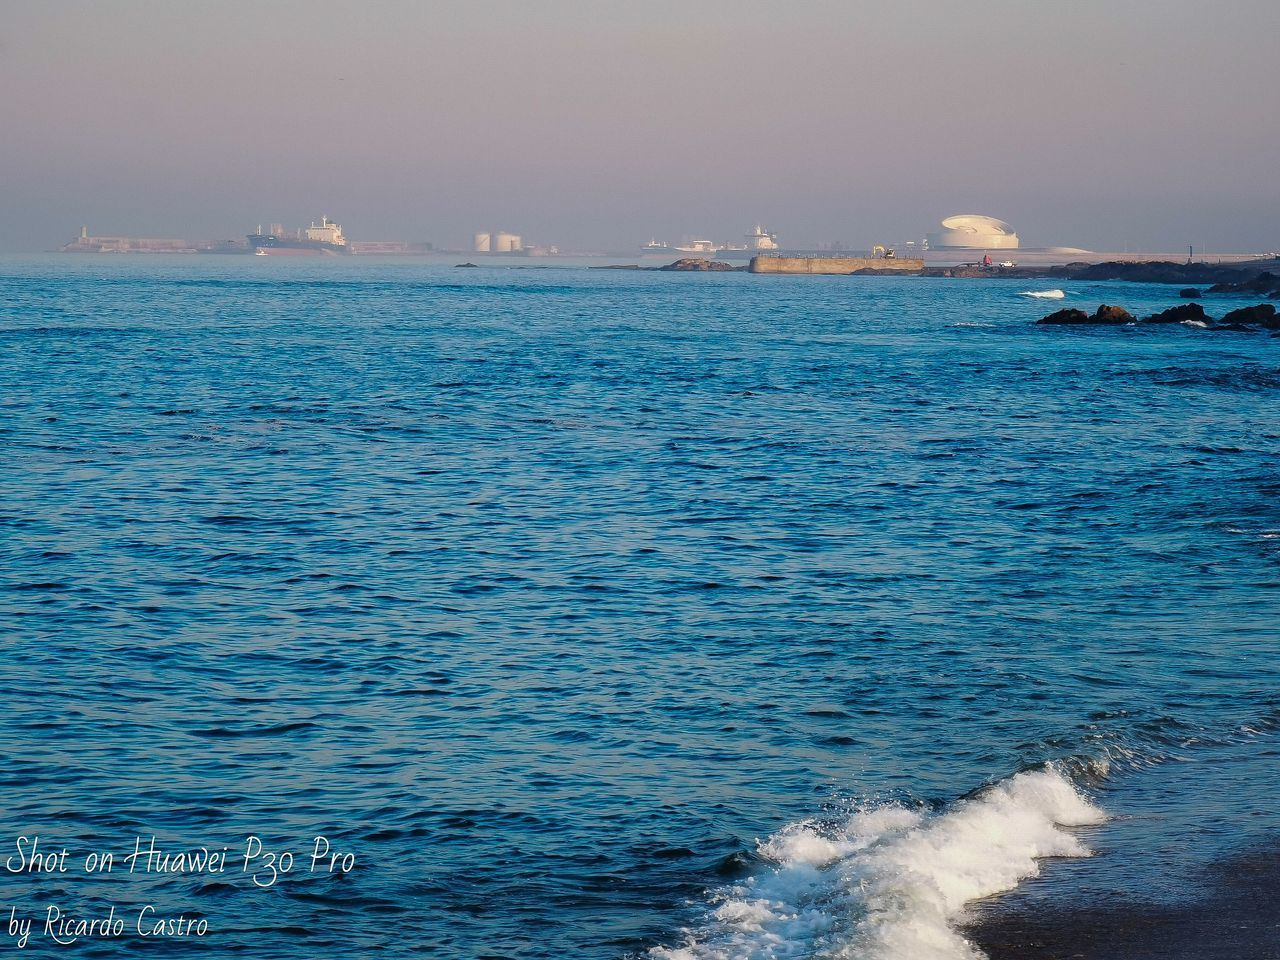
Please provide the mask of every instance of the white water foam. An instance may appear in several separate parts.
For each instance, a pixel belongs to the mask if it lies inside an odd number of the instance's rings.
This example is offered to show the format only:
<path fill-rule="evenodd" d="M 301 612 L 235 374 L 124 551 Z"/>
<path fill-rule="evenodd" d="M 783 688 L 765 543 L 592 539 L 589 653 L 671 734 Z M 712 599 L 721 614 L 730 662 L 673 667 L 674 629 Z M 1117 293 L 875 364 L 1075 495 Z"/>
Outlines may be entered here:
<path fill-rule="evenodd" d="M 1019 295 L 1028 297 L 1046 299 L 1065 299 L 1066 293 L 1060 289 L 1051 289 L 1040 291 L 1022 291 Z"/>
<path fill-rule="evenodd" d="M 684 946 L 651 949 L 650 960 L 975 960 L 983 955 L 954 928 L 968 902 L 1014 888 L 1020 880 L 1038 874 L 1040 857 L 1087 857 L 1090 851 L 1066 828 L 1103 822 L 1105 815 L 1082 796 L 1064 775 L 1052 767 L 1015 775 L 935 815 L 892 805 L 861 811 L 834 827 L 808 821 L 791 825 L 759 845 L 759 852 L 773 867 L 719 893 L 703 927 L 688 933 Z"/>

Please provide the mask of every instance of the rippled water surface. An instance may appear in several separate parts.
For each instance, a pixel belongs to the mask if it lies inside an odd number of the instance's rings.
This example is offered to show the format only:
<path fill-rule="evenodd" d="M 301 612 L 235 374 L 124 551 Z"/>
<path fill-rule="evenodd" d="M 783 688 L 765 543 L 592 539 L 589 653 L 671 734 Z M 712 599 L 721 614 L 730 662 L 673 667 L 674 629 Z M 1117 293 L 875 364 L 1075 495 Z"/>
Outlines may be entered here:
<path fill-rule="evenodd" d="M 1037 329 L 1045 304 L 1016 296 L 1027 282 L 658 274 L 574 269 L 474 269 L 374 261 L 48 257 L 0 261 L 0 692 L 0 843 L 25 833 L 77 849 L 130 847 L 138 834 L 176 848 L 240 846 L 248 833 L 301 853 L 318 833 L 359 859 L 348 876 L 293 876 L 264 891 L 238 877 L 3 877 L 3 906 L 56 904 L 91 917 L 113 903 L 206 915 L 211 931 L 201 942 L 165 941 L 152 951 L 254 956 L 610 959 L 718 942 L 716 903 L 773 868 L 758 838 L 889 804 L 933 812 L 978 788 L 1052 760 L 1104 809 L 1143 811 L 1123 828 L 1151 846 L 1195 789 L 1259 836 L 1280 830 L 1269 781 L 1280 672 L 1280 339 L 1182 328 Z M 1176 289 L 1084 283 L 1067 289 L 1067 306 L 1119 302 L 1138 314 L 1172 305 Z M 838 926 L 766 952 L 738 956 L 834 956 Z M 1105 856 L 1063 870 L 1140 884 L 1142 865 Z M 129 938 L 82 944 L 84 956 L 126 956 L 140 946 Z M 65 956 L 65 950 L 33 939 L 25 954 Z"/>

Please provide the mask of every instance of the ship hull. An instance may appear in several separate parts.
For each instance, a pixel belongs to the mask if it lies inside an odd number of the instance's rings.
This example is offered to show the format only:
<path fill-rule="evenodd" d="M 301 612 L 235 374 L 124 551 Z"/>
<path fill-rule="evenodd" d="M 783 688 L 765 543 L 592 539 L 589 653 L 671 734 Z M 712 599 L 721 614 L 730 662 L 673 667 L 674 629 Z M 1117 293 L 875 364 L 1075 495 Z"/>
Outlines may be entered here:
<path fill-rule="evenodd" d="M 272 235 L 254 234 L 247 236 L 248 245 L 255 253 L 260 250 L 271 256 L 303 256 L 348 255 L 350 251 L 343 245 L 287 238 Z"/>
<path fill-rule="evenodd" d="M 334 251 L 321 249 L 299 247 L 259 247 L 254 250 L 255 255 L 263 255 L 273 257 L 314 257 L 335 256 L 340 255 Z"/>

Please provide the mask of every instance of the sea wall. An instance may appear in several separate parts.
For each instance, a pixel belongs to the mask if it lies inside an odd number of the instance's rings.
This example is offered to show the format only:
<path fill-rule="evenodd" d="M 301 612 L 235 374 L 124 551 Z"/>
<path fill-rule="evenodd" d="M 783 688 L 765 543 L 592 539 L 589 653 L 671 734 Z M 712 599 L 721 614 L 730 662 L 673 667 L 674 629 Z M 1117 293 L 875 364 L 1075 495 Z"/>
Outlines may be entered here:
<path fill-rule="evenodd" d="M 924 269 L 924 261 L 919 259 L 895 259 L 848 257 L 794 257 L 756 256 L 751 259 L 748 270 L 753 273 L 846 275 L 866 271 L 880 273 L 918 273 Z"/>

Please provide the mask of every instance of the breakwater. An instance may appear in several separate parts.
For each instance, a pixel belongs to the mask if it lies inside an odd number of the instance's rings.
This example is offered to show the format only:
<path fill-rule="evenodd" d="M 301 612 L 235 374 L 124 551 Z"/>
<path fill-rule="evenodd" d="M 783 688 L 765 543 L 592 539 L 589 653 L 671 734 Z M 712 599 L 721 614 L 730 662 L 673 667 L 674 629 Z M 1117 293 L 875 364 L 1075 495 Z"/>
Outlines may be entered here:
<path fill-rule="evenodd" d="M 757 256 L 751 259 L 748 269 L 750 273 L 841 275 L 860 273 L 921 273 L 924 268 L 924 261 L 919 259 L 898 259 L 847 257 L 791 257 Z"/>

